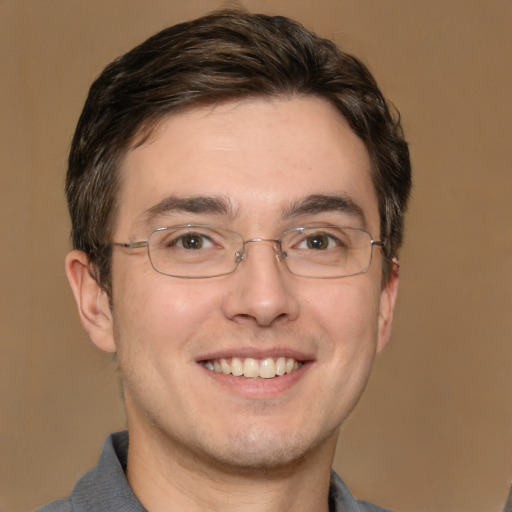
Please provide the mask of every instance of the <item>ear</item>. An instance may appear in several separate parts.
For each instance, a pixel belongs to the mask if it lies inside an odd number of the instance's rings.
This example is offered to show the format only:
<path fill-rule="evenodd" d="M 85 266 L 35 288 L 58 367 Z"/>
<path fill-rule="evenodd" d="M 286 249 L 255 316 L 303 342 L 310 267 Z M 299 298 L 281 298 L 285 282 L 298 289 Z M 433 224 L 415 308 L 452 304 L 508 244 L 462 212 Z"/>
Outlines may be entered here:
<path fill-rule="evenodd" d="M 78 307 L 79 315 L 83 326 L 94 344 L 103 351 L 114 353 L 116 350 L 113 333 L 113 319 L 108 295 L 98 283 L 92 274 L 90 262 L 86 254 L 82 251 L 74 250 L 67 255 L 65 262 L 65 270 Z"/>
<path fill-rule="evenodd" d="M 399 276 L 399 261 L 393 258 L 391 274 L 388 281 L 384 286 L 381 292 L 378 326 L 378 330 L 377 353 L 384 349 L 388 342 L 391 336 L 393 316 L 398 290 Z"/>

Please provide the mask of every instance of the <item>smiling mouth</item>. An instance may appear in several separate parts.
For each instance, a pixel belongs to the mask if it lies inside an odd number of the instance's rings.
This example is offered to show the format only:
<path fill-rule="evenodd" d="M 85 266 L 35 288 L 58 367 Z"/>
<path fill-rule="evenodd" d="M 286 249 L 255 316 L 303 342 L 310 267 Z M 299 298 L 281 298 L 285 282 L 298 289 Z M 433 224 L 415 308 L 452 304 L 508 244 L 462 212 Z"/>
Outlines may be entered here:
<path fill-rule="evenodd" d="M 237 377 L 270 379 L 282 376 L 294 372 L 302 367 L 302 363 L 290 357 L 282 357 L 274 358 L 270 357 L 262 359 L 232 357 L 234 358 L 222 358 L 203 361 L 202 364 L 209 370 L 228 375 L 238 376 Z"/>

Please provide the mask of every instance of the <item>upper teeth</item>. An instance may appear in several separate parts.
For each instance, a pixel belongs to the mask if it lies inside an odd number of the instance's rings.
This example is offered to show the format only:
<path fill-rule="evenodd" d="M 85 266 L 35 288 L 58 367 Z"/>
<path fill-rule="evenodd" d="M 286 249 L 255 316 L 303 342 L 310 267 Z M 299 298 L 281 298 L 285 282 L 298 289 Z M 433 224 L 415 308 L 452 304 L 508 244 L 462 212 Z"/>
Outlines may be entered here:
<path fill-rule="evenodd" d="M 292 358 L 288 358 L 284 357 L 259 359 L 249 358 L 240 358 L 234 357 L 230 359 L 223 358 L 212 360 L 208 360 L 204 362 L 205 367 L 218 373 L 231 374 L 235 376 L 243 376 L 249 378 L 271 378 L 289 373 L 300 368 L 302 364 Z"/>

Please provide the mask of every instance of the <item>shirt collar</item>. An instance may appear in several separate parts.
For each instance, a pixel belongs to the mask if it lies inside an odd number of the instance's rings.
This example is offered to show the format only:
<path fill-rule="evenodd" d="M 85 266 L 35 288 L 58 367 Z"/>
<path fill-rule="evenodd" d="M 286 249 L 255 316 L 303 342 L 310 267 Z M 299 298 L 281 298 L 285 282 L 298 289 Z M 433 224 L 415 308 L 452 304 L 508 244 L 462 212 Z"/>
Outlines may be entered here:
<path fill-rule="evenodd" d="M 78 481 L 71 496 L 74 512 L 116 512 L 120 510 L 124 512 L 146 512 L 144 508 L 133 492 L 125 476 L 128 452 L 129 438 L 127 430 L 110 434 L 104 442 L 98 464 Z M 363 512 L 368 510 L 363 503 L 356 500 L 340 477 L 332 470 L 329 494 L 329 512 Z M 384 510 L 375 508 L 374 510 Z"/>

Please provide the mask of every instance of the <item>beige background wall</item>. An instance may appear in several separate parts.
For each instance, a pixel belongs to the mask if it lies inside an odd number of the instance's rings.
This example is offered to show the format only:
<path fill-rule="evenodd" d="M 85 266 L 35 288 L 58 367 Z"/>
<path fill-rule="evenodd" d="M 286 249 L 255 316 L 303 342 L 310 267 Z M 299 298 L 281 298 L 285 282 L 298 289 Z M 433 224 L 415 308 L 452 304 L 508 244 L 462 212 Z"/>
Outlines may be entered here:
<path fill-rule="evenodd" d="M 366 395 L 344 428 L 335 464 L 356 494 L 402 512 L 491 512 L 500 510 L 512 475 L 512 205 L 511 96 L 512 4 L 511 0 L 403 0 L 248 0 L 241 3 L 251 10 L 290 15 L 360 56 L 370 66 L 388 97 L 400 107 L 411 148 L 415 172 L 415 187 L 402 259 L 401 290 L 393 342 L 378 361 Z M 225 5 L 221 1 L 121 0 L 0 0 L 0 511 L 20 512 L 67 493 L 78 476 L 94 463 L 105 434 L 125 424 L 114 364 L 92 347 L 80 327 L 63 271 L 63 259 L 68 247 L 68 222 L 62 189 L 66 158 L 70 139 L 90 82 L 110 60 L 162 27 Z"/>

